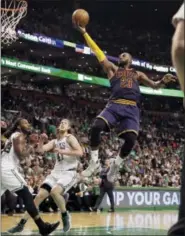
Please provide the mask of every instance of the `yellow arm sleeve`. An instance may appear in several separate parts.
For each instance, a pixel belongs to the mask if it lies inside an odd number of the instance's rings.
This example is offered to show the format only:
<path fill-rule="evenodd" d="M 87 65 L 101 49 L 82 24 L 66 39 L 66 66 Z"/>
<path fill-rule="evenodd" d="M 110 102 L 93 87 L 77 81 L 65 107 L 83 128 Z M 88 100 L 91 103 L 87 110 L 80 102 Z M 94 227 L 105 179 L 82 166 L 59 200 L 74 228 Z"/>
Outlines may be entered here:
<path fill-rule="evenodd" d="M 106 57 L 104 53 L 103 52 L 93 40 L 89 35 L 90 34 L 86 33 L 83 35 L 85 39 L 87 44 L 92 50 L 96 56 L 99 62 L 100 62 L 104 61 Z"/>

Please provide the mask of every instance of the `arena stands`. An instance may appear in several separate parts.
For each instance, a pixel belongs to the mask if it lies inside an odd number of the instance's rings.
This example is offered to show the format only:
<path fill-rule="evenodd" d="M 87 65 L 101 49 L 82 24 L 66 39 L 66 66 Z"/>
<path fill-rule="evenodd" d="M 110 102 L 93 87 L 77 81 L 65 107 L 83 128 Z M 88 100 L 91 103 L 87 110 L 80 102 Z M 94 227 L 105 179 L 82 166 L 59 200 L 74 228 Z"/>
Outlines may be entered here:
<path fill-rule="evenodd" d="M 35 128 L 35 132 L 39 134 L 43 132 L 47 133 L 49 137 L 56 135 L 56 128 L 60 121 L 60 119 L 66 117 L 72 120 L 74 125 L 73 131 L 78 137 L 81 142 L 85 140 L 85 144 L 88 144 L 88 132 L 93 119 L 101 107 L 95 106 L 96 102 L 101 102 L 92 97 L 91 93 L 77 93 L 77 91 L 68 90 L 65 94 L 57 94 L 46 87 L 39 90 L 39 89 L 28 84 L 24 86 L 19 84 L 18 89 L 15 85 L 11 85 L 12 87 L 5 88 L 3 93 L 4 97 L 2 116 L 9 126 L 14 119 L 16 112 L 21 112 L 21 115 L 30 120 Z M 142 185 L 147 172 L 146 166 L 143 162 L 146 156 L 150 157 L 147 161 L 148 165 L 147 168 L 157 169 L 160 174 L 164 175 L 164 167 L 170 168 L 167 174 L 168 177 L 167 186 L 174 186 L 181 184 L 178 182 L 172 183 L 170 178 L 175 166 L 177 168 L 175 173 L 179 173 L 179 169 L 181 163 L 179 155 L 184 133 L 183 128 L 183 121 L 179 113 L 169 113 L 168 105 L 164 104 L 165 109 L 158 107 L 158 112 L 142 109 L 141 125 L 140 136 L 138 144 L 132 154 L 133 163 L 129 161 L 129 165 L 133 168 L 139 161 L 143 169 L 134 171 L 135 176 L 140 173 L 140 180 L 139 184 Z M 119 141 L 113 133 L 104 135 L 102 139 L 106 141 L 102 145 L 101 157 L 103 161 L 107 157 L 115 157 L 119 147 Z M 151 176 L 152 180 L 146 186 L 152 186 L 156 184 L 156 176 Z M 55 127 L 55 133 L 48 133 L 48 130 L 51 125 Z M 128 178 L 130 178 L 132 170 L 130 174 L 129 167 L 125 169 L 129 173 Z M 134 183 L 126 181 L 127 182 L 121 184 L 131 185 Z M 174 158 L 174 165 L 168 161 Z M 107 138 L 111 141 L 107 144 Z M 85 149 L 86 151 L 85 155 L 89 152 Z M 163 186 L 164 182 L 159 184 Z M 160 146 L 160 150 L 156 149 Z M 165 120 L 162 119 L 165 115 Z M 94 109 L 92 108 L 94 103 Z"/>

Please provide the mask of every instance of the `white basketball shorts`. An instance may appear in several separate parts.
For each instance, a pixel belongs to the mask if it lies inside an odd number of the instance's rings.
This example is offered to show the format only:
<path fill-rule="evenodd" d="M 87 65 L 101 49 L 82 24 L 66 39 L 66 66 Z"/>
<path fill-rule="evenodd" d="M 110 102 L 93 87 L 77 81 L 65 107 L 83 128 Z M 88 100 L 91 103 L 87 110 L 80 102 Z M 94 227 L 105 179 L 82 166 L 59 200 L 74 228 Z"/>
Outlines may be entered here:
<path fill-rule="evenodd" d="M 172 22 L 175 27 L 176 27 L 177 23 L 181 20 L 185 20 L 184 11 L 184 7 L 185 7 L 184 3 L 183 3 L 177 12 L 173 17 Z"/>
<path fill-rule="evenodd" d="M 52 171 L 50 175 L 47 176 L 43 183 L 43 184 L 47 184 L 52 188 L 56 185 L 58 184 L 59 185 L 64 189 L 65 193 L 71 189 L 77 182 L 78 180 L 77 176 L 77 172 L 75 171 Z"/>
<path fill-rule="evenodd" d="M 1 172 L 1 196 L 3 195 L 6 190 L 8 190 L 12 192 L 15 192 L 22 189 L 25 186 L 27 186 L 27 184 L 22 175 L 15 169 L 7 169 L 9 168 L 3 169 L 2 167 Z"/>

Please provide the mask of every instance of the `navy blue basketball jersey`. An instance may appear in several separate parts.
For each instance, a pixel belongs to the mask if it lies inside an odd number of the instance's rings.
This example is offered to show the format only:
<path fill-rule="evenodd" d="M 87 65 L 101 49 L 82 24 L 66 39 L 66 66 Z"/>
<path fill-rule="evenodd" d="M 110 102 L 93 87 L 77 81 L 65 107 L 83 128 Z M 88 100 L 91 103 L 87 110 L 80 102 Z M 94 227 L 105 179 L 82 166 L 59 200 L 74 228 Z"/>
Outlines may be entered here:
<path fill-rule="evenodd" d="M 138 77 L 138 73 L 133 69 L 118 68 L 117 72 L 115 74 L 111 79 L 110 81 L 111 89 L 111 94 L 110 100 L 116 101 L 114 100 L 124 99 L 134 101 L 137 103 L 140 99 L 140 91 Z"/>

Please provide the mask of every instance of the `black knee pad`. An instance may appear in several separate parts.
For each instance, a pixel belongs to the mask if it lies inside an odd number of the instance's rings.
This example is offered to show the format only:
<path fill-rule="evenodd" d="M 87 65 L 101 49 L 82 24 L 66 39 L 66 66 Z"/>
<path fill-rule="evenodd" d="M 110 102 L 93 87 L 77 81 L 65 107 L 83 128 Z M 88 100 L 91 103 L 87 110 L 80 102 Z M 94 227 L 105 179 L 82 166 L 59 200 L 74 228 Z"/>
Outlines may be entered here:
<path fill-rule="evenodd" d="M 39 187 L 45 190 L 49 192 L 47 193 L 50 193 L 52 188 L 47 184 L 45 183 L 43 184 Z"/>
<path fill-rule="evenodd" d="M 90 136 L 90 146 L 93 147 L 98 147 L 100 143 L 100 133 L 103 131 L 107 131 L 108 129 L 108 127 L 106 123 L 103 119 L 97 118 L 96 119 L 92 126 Z"/>
<path fill-rule="evenodd" d="M 137 139 L 137 137 L 136 133 L 132 132 L 129 132 L 122 134 L 120 137 L 125 140 L 125 141 L 121 148 L 120 153 L 120 157 L 124 158 L 124 157 L 128 156 L 134 146 Z"/>
<path fill-rule="evenodd" d="M 16 193 L 19 197 L 23 199 L 23 202 L 27 211 L 33 219 L 39 214 L 37 209 L 34 203 L 33 197 L 29 190 L 27 186 L 25 186 L 20 190 L 16 191 Z"/>

